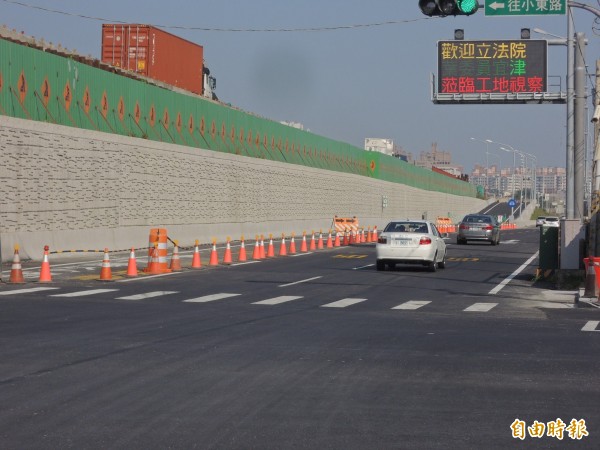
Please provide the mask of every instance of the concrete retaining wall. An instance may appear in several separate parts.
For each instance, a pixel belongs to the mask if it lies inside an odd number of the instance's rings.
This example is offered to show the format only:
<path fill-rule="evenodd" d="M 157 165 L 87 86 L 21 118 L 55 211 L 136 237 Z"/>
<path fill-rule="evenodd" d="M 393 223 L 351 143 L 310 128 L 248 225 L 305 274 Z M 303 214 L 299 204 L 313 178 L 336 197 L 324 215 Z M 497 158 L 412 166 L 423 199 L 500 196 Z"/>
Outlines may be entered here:
<path fill-rule="evenodd" d="M 243 234 L 251 239 L 256 234 L 286 234 L 330 228 L 333 216 L 358 216 L 361 225 L 382 227 L 392 217 L 451 216 L 458 220 L 464 213 L 481 210 L 486 202 L 477 199 L 421 190 L 399 184 L 348 174 L 128 137 L 0 116 L 0 235 L 4 260 L 11 259 L 14 244 L 20 244 L 22 258 L 41 259 L 44 244 L 55 250 L 141 247 L 147 245 L 150 228 L 166 227 L 171 238 L 180 240 L 181 245 L 191 245 L 196 238 L 205 243 L 215 238 L 221 243 L 228 235 L 237 240 Z M 382 208 L 382 195 L 389 198 L 388 208 Z"/>

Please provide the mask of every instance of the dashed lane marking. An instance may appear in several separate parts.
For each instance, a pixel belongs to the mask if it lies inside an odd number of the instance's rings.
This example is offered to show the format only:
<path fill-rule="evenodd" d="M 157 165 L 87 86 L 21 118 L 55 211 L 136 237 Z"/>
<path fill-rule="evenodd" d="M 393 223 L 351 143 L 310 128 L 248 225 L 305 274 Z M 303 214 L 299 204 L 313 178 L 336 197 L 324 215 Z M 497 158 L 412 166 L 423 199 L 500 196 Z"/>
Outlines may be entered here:
<path fill-rule="evenodd" d="M 38 292 L 42 291 L 60 289 L 56 287 L 36 287 L 38 288 L 18 289 L 19 290 L 4 291 L 0 292 L 0 296 L 5 296 L 21 294 Z"/>
<path fill-rule="evenodd" d="M 311 281 L 322 278 L 322 276 L 318 276 L 316 277 L 315 277 L 290 283 L 281 285 L 278 286 L 280 287 L 285 287 L 299 284 Z"/>
<path fill-rule="evenodd" d="M 118 289 L 98 289 L 94 290 L 87 290 L 68 293 L 50 295 L 50 297 L 80 297 L 94 295 L 98 294 L 118 291 Z"/>
<path fill-rule="evenodd" d="M 581 331 L 588 332 L 600 332 L 600 330 L 596 328 L 600 325 L 600 321 L 588 321 L 585 326 L 581 329 Z"/>
<path fill-rule="evenodd" d="M 494 308 L 494 307 L 498 305 L 498 303 L 474 303 L 474 304 L 464 309 L 463 311 L 470 312 L 487 312 Z"/>
<path fill-rule="evenodd" d="M 256 302 L 252 303 L 254 304 L 263 305 L 274 305 L 291 301 L 303 298 L 302 296 L 281 296 Z"/>
<path fill-rule="evenodd" d="M 362 259 L 367 257 L 369 255 L 363 254 L 337 254 L 339 255 L 332 256 L 332 258 L 343 259 Z"/>
<path fill-rule="evenodd" d="M 337 308 L 343 308 L 359 303 L 366 301 L 368 299 L 362 298 L 346 298 L 334 302 L 322 305 L 320 306 L 322 307 Z"/>
<path fill-rule="evenodd" d="M 182 301 L 184 302 L 195 303 L 203 303 L 220 300 L 222 299 L 229 298 L 241 295 L 242 294 L 228 293 L 218 293 L 220 294 L 215 294 L 203 296 L 201 297 L 184 300 Z"/>
<path fill-rule="evenodd" d="M 177 291 L 153 291 L 155 292 L 150 292 L 142 294 L 138 294 L 129 296 L 121 297 L 116 298 L 116 300 L 142 300 L 161 296 L 180 293 Z"/>
<path fill-rule="evenodd" d="M 431 303 L 431 301 L 409 301 L 394 307 L 391 309 L 402 310 L 415 310 L 420 308 L 426 305 Z"/>

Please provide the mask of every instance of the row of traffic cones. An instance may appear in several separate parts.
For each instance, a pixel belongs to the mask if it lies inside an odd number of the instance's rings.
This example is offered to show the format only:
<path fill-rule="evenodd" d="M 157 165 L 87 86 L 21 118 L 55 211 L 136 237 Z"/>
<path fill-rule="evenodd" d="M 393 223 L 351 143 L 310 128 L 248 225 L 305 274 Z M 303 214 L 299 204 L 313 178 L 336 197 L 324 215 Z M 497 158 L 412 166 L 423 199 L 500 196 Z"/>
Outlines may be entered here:
<path fill-rule="evenodd" d="M 326 243 L 323 242 L 323 235 L 320 231 L 317 240 L 313 231 L 309 244 L 307 243 L 306 232 L 303 233 L 300 248 L 300 253 L 328 248 L 332 248 L 353 243 L 377 242 L 377 231 L 376 226 L 372 233 L 369 227 L 368 233 L 343 233 L 343 240 L 340 239 L 340 233 L 335 233 L 335 240 L 330 230 Z M 252 260 L 258 260 L 275 257 L 275 247 L 272 235 L 270 235 L 266 252 L 265 249 L 264 237 L 256 235 Z M 14 246 L 14 255 L 8 282 L 16 284 L 25 283 L 19 252 L 19 245 Z M 38 282 L 43 283 L 52 282 L 49 259 L 49 246 L 45 246 Z M 159 262 L 158 249 L 155 245 L 151 252 L 148 266 L 144 271 L 148 274 L 158 274 L 165 273 Z M 110 264 L 109 250 L 105 247 L 99 281 L 112 281 L 112 272 Z M 285 235 L 282 233 L 278 256 L 284 256 L 293 255 L 297 253 L 294 233 L 291 237 L 289 247 L 287 246 Z M 131 248 L 126 275 L 126 277 L 137 277 L 138 273 L 135 250 Z M 171 262 L 168 269 L 169 272 L 182 270 L 177 240 L 175 242 Z M 199 241 L 195 240 L 191 269 L 197 269 L 202 268 L 199 246 Z M 233 258 L 230 241 L 228 236 L 225 251 L 222 261 L 223 265 L 233 264 Z M 213 240 L 208 266 L 220 265 L 216 246 L 216 240 Z M 241 263 L 248 260 L 245 244 L 244 236 L 242 236 L 237 261 Z"/>

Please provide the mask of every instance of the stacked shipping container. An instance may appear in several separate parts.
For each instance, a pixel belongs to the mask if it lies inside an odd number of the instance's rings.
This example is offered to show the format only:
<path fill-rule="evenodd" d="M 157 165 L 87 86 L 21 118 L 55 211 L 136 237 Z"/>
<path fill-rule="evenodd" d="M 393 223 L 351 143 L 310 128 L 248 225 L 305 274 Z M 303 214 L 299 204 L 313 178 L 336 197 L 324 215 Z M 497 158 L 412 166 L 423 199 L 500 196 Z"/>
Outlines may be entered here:
<path fill-rule="evenodd" d="M 135 24 L 102 24 L 102 48 L 101 61 L 111 65 L 125 69 L 203 96 L 203 47 L 157 28 L 149 25 Z"/>

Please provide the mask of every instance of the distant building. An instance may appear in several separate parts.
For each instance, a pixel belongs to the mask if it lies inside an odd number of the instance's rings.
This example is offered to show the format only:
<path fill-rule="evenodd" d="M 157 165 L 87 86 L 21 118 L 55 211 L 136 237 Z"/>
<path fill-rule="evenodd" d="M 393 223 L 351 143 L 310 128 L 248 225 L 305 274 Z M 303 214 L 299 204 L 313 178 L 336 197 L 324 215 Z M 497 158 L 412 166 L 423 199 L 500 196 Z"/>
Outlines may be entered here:
<path fill-rule="evenodd" d="M 461 176 L 464 172 L 463 166 L 454 164 L 452 162 L 452 156 L 450 152 L 443 151 L 439 151 L 437 143 L 433 142 L 430 152 L 424 151 L 420 152 L 419 159 L 414 161 L 414 165 L 432 170 L 434 166 L 456 176 Z"/>
<path fill-rule="evenodd" d="M 279 123 L 301 130 L 305 130 L 305 128 L 303 124 L 298 122 L 288 121 L 282 121 Z M 305 131 L 310 131 L 308 130 L 307 130 Z"/>
<path fill-rule="evenodd" d="M 383 138 L 366 138 L 364 148 L 367 151 L 372 151 L 377 152 L 398 158 L 408 162 L 412 162 L 412 154 L 404 152 L 402 148 L 395 145 L 393 139 Z"/>

